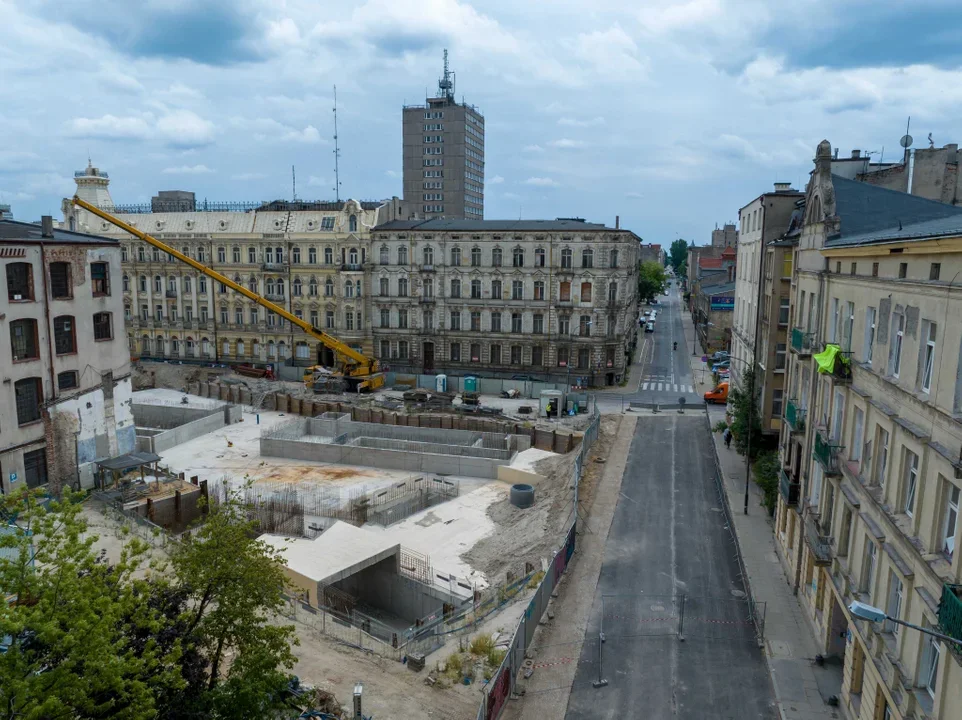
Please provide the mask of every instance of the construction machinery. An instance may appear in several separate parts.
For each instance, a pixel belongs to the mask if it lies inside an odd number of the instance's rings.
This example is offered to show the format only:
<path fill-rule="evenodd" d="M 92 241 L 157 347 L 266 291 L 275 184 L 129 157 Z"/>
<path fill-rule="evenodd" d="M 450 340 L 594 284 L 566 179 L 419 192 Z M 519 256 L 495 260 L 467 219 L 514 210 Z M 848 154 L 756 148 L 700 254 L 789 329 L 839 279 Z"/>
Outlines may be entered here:
<path fill-rule="evenodd" d="M 384 376 L 379 370 L 378 361 L 349 346 L 334 336 L 296 316 L 283 307 L 272 302 L 222 274 L 180 252 L 174 248 L 101 209 L 74 195 L 72 203 L 147 243 L 219 283 L 244 296 L 270 311 L 281 316 L 332 351 L 337 359 L 337 366 L 330 375 L 351 391 L 376 390 L 384 385 Z M 317 368 L 311 368 L 310 381 L 311 386 L 318 373 Z M 304 382 L 309 382 L 306 374 Z"/>

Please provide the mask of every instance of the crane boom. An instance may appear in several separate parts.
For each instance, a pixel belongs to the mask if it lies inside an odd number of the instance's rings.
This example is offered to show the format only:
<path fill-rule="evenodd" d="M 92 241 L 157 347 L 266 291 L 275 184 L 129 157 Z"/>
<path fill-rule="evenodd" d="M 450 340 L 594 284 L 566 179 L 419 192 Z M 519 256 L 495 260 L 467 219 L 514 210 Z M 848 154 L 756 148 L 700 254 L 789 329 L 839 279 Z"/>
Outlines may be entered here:
<path fill-rule="evenodd" d="M 174 248 L 101 209 L 74 195 L 72 203 L 78 206 L 192 267 L 199 272 L 239 293 L 263 307 L 283 317 L 312 337 L 319 341 L 339 356 L 344 366 L 342 371 L 345 375 L 360 379 L 378 373 L 378 361 L 353 349 L 334 336 L 296 316 L 281 306 L 270 301 L 220 273 L 185 255 Z"/>

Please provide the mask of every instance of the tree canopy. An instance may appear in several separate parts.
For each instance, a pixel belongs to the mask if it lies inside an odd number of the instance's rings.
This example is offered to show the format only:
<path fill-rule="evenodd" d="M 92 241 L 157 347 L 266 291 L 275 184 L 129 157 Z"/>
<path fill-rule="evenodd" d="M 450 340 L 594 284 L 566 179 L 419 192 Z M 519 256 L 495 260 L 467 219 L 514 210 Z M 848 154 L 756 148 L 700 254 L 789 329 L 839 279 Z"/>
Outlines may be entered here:
<path fill-rule="evenodd" d="M 762 448 L 762 432 L 758 399 L 760 388 L 759 383 L 755 382 L 755 369 L 747 366 L 742 374 L 740 386 L 731 388 L 732 421 L 731 428 L 736 449 L 740 454 L 745 455 L 750 449 L 749 460 L 754 462 Z"/>
<path fill-rule="evenodd" d="M 680 238 L 673 241 L 670 246 L 667 256 L 669 264 L 671 264 L 677 275 L 683 275 L 681 268 L 686 265 L 687 261 L 688 245 L 686 241 Z"/>
<path fill-rule="evenodd" d="M 640 300 L 645 301 L 649 301 L 665 290 L 666 278 L 665 268 L 655 261 L 647 261 L 640 264 L 639 270 L 638 291 Z"/>

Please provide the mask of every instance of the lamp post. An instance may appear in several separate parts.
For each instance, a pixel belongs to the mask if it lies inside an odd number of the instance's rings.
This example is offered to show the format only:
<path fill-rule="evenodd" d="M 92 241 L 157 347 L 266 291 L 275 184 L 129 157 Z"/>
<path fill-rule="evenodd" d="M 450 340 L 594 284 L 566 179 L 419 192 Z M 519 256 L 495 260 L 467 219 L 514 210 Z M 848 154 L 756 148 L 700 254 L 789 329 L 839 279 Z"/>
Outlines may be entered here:
<path fill-rule="evenodd" d="M 962 646 L 962 640 L 889 616 L 882 609 L 857 601 L 853 601 L 848 608 L 854 617 L 875 623 L 878 622 L 888 621 L 914 629 L 925 634 L 933 636 L 942 640 Z"/>
<path fill-rule="evenodd" d="M 755 403 L 754 392 L 754 362 L 749 366 L 747 361 L 736 358 L 729 355 L 729 363 L 736 362 L 740 362 L 747 366 L 750 372 L 749 385 L 749 397 L 747 425 L 746 468 L 744 500 L 743 512 L 747 516 L 749 502 L 751 470 L 752 415 Z"/>

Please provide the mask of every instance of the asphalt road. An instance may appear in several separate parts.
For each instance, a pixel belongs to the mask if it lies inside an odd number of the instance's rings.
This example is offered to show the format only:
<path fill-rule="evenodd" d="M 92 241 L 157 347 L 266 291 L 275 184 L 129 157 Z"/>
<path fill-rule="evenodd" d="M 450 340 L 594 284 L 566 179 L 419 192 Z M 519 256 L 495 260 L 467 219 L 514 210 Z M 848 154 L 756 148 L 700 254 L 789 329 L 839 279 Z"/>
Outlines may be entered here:
<path fill-rule="evenodd" d="M 734 552 L 713 479 L 714 464 L 704 411 L 639 417 L 610 533 L 587 632 L 566 715 L 571 720 L 606 718 L 754 719 L 775 717 L 771 683 L 753 629 Z M 595 688 L 591 683 L 598 678 L 598 632 L 604 630 L 601 676 L 609 681 L 607 687 Z"/>

